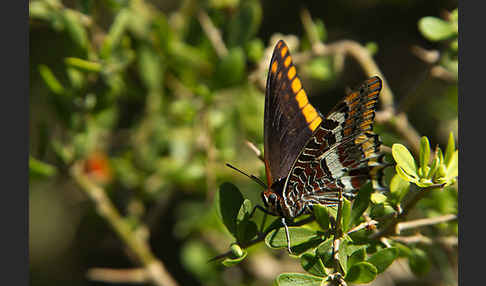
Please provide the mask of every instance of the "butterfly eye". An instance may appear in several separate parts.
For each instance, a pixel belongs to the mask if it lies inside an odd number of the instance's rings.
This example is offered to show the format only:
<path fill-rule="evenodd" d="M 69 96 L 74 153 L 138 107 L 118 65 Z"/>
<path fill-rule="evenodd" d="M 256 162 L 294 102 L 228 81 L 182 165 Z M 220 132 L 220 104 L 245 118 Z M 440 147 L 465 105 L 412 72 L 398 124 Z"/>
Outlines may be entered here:
<path fill-rule="evenodd" d="M 275 203 L 276 199 L 277 201 L 277 196 L 276 195 L 272 193 L 272 194 L 269 195 L 269 200 L 273 203 Z"/>

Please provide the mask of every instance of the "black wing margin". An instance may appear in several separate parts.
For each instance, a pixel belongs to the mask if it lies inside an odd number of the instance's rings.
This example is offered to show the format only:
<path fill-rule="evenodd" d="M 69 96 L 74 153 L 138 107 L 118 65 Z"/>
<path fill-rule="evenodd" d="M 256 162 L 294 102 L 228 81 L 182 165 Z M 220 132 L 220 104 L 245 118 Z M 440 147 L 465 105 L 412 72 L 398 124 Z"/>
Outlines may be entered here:
<path fill-rule="evenodd" d="M 309 102 L 300 80 L 296 73 L 296 69 L 292 62 L 288 47 L 281 39 L 275 46 L 270 63 L 266 86 L 264 120 L 264 155 L 267 166 L 267 178 L 269 185 L 278 180 L 287 176 L 295 160 L 314 131 L 322 121 L 322 117 L 319 113 Z"/>

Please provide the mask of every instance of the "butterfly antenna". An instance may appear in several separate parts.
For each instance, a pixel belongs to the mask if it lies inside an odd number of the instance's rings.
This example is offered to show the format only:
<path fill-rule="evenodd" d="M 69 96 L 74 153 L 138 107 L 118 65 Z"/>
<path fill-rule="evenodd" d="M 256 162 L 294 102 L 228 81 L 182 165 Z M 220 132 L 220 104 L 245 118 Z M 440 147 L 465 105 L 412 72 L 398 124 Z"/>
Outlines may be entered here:
<path fill-rule="evenodd" d="M 235 170 L 240 173 L 244 175 L 253 180 L 261 186 L 266 189 L 268 188 L 266 184 L 260 179 L 257 177 L 253 175 L 250 175 L 243 171 L 235 167 L 228 163 L 226 163 L 226 166 L 230 167 L 231 169 Z"/>

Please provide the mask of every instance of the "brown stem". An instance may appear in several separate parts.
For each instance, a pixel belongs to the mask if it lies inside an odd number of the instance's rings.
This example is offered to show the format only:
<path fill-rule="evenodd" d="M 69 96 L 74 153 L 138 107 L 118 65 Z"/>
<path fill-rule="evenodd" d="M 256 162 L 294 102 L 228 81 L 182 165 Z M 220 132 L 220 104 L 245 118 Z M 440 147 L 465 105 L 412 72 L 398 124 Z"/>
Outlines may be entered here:
<path fill-rule="evenodd" d="M 83 172 L 81 162 L 76 162 L 71 169 L 71 174 L 75 181 L 94 203 L 98 214 L 106 220 L 117 234 L 135 256 L 139 263 L 143 265 L 151 281 L 156 285 L 178 285 L 176 282 L 165 268 L 162 262 L 153 255 L 146 239 L 140 237 L 132 228 L 120 214 L 106 194 L 105 190 L 91 181 Z"/>
<path fill-rule="evenodd" d="M 228 51 L 222 39 L 220 32 L 214 25 L 208 15 L 202 10 L 200 10 L 197 16 L 203 30 L 207 36 L 216 52 L 219 58 L 225 57 L 228 53 Z"/>

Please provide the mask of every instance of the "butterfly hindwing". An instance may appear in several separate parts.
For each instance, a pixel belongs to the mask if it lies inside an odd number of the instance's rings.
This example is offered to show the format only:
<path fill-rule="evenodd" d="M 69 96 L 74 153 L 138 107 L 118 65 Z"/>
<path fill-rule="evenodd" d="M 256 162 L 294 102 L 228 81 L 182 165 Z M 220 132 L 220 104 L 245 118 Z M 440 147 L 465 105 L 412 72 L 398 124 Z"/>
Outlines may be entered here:
<path fill-rule="evenodd" d="M 306 93 L 298 76 L 287 46 L 283 41 L 279 41 L 275 46 L 270 63 L 269 73 L 267 78 L 265 100 L 264 129 L 264 152 L 268 183 L 271 184 L 287 176 L 295 160 L 304 146 L 321 122 L 322 118 L 318 111 L 309 103 Z"/>
<path fill-rule="evenodd" d="M 382 86 L 381 80 L 377 77 L 367 79 L 358 89 L 353 90 L 331 110 L 306 143 L 293 165 L 284 188 L 284 196 L 292 203 L 302 201 L 300 205 L 317 203 L 331 205 L 336 203 L 338 193 L 336 191 L 339 187 L 346 193 L 352 193 L 357 190 L 369 179 L 378 179 L 381 175 L 381 170 L 384 166 L 382 161 L 383 157 L 379 152 L 380 142 L 377 135 L 372 132 L 377 99 Z"/>

